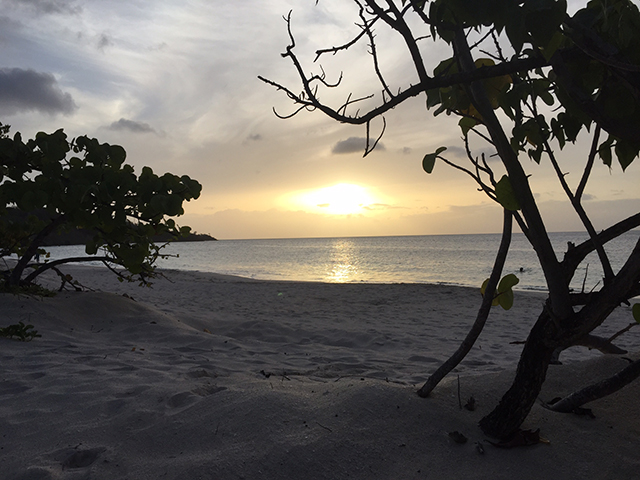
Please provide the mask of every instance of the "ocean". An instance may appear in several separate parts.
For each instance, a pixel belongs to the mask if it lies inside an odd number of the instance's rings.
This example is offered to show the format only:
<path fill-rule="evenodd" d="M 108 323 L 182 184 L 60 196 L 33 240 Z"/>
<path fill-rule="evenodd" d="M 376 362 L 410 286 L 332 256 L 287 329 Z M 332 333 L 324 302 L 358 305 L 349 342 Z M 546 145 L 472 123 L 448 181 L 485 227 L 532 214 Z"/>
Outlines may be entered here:
<path fill-rule="evenodd" d="M 162 251 L 173 256 L 160 260 L 158 265 L 162 268 L 220 273 L 264 280 L 387 283 L 429 283 L 459 285 L 477 287 L 489 276 L 500 240 L 500 234 L 471 234 L 465 235 L 392 236 L 374 237 L 228 240 L 172 243 Z M 523 234 L 514 234 L 503 274 L 514 273 L 521 280 L 516 289 L 546 290 L 544 278 L 534 253 Z M 591 254 L 579 268 L 572 282 L 572 289 L 588 291 L 598 286 L 603 275 L 596 254 Z M 623 263 L 640 236 L 640 232 L 632 231 L 610 243 L 606 248 L 613 266 L 617 270 Z M 587 238 L 585 233 L 550 233 L 553 245 L 560 259 L 567 248 L 567 242 L 580 243 Z M 82 254 L 83 246 L 65 246 L 61 247 L 48 247 L 53 259 Z"/>

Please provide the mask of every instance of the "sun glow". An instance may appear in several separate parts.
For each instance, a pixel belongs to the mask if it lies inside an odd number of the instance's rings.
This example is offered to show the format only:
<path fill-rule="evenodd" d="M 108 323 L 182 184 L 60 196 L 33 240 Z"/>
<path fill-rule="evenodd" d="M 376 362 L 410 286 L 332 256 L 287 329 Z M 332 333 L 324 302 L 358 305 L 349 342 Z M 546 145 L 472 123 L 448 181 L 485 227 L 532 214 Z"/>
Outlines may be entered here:
<path fill-rule="evenodd" d="M 369 206 L 376 202 L 375 198 L 370 194 L 367 188 L 353 184 L 342 183 L 331 186 L 305 192 L 298 195 L 294 201 L 302 206 L 306 209 L 311 211 L 333 215 L 347 215 L 360 213 Z"/>

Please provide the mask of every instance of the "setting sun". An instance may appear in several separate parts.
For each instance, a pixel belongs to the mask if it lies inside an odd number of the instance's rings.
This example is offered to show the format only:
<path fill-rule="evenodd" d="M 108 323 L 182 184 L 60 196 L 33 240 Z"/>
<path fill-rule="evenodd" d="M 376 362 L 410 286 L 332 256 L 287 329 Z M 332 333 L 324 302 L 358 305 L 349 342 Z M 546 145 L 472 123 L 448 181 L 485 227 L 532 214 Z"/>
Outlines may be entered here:
<path fill-rule="evenodd" d="M 295 202 L 307 209 L 332 215 L 346 215 L 359 213 L 366 207 L 376 202 L 375 198 L 370 194 L 367 188 L 353 184 L 342 183 L 327 187 L 321 188 L 305 192 L 299 195 L 295 198 Z"/>

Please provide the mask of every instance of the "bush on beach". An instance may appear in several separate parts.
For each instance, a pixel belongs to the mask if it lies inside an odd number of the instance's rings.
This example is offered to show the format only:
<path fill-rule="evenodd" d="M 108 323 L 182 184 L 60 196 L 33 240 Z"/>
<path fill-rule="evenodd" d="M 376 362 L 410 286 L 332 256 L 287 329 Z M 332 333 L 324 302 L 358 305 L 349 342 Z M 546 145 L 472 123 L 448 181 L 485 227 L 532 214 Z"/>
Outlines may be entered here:
<path fill-rule="evenodd" d="M 131 165 L 125 163 L 126 153 L 122 146 L 99 143 L 98 139 L 81 136 L 69 141 L 62 128 L 50 134 L 39 132 L 34 139 L 24 142 L 19 132 L 9 138 L 8 126 L 0 124 L 0 258 L 15 256 L 18 260 L 10 264 L 5 261 L 0 280 L 3 290 L 29 287 L 42 272 L 54 269 L 64 284 L 72 279 L 59 272 L 58 265 L 71 262 L 102 261 L 122 280 L 138 280 L 145 285 L 154 274 L 156 260 L 164 255 L 160 252 L 164 244 L 155 244 L 153 237 L 167 233 L 175 237 L 189 235 L 190 227 L 177 225 L 173 217 L 184 214 L 183 203 L 199 197 L 202 186 L 187 175 L 179 176 L 168 173 L 158 177 L 149 167 L 144 167 L 138 177 Z M 49 261 L 43 246 L 50 234 L 78 229 L 88 232 L 85 250 L 89 256 Z"/>

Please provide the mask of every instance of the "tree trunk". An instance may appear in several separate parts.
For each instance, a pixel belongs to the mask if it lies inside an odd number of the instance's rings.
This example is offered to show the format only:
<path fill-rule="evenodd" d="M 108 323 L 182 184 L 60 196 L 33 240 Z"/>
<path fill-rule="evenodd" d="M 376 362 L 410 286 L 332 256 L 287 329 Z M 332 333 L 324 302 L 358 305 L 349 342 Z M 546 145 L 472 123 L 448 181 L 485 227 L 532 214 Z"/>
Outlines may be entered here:
<path fill-rule="evenodd" d="M 65 219 L 64 214 L 54 219 L 37 234 L 12 270 L 10 275 L 6 283 L 6 287 L 19 286 L 24 271 L 33 257 L 34 257 L 42 244 L 45 238 L 53 232 L 64 223 Z"/>
<path fill-rule="evenodd" d="M 546 307 L 532 330 L 525 345 L 518 365 L 515 378 L 512 385 L 502 398 L 498 406 L 488 415 L 481 420 L 479 424 L 481 428 L 487 435 L 501 439 L 506 439 L 513 435 L 524 421 L 537 398 L 546 377 L 547 371 L 557 345 L 549 343 L 549 339 L 556 337 L 550 319 Z"/>

